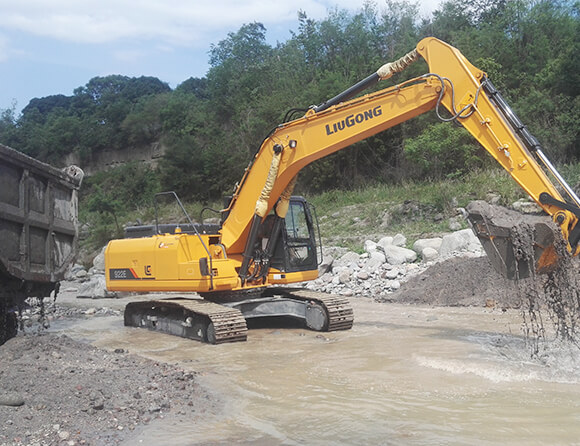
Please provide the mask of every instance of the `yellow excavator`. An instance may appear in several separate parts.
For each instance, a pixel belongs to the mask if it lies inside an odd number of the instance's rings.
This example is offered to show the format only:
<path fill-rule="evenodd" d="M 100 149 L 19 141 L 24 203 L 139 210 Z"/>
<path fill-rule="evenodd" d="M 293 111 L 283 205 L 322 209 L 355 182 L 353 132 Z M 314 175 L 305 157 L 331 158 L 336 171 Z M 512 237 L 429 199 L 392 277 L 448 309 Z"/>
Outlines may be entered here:
<path fill-rule="evenodd" d="M 490 224 L 483 212 L 473 211 L 469 216 L 472 226 L 495 267 L 510 279 L 550 270 L 562 256 L 555 247 L 558 237 L 565 242 L 569 255 L 578 255 L 580 200 L 546 157 L 536 139 L 521 122 L 482 70 L 475 67 L 455 48 L 435 38 L 427 38 L 420 41 L 415 49 L 397 61 L 383 65 L 379 70 L 323 104 L 311 107 L 301 118 L 280 124 L 263 141 L 221 214 L 221 225 L 194 224 L 190 219 L 183 225 L 157 225 L 128 228 L 126 238 L 110 241 L 105 253 L 107 288 L 112 291 L 143 292 L 197 292 L 201 298 L 172 298 L 130 303 L 125 308 L 125 325 L 142 327 L 215 344 L 246 340 L 248 319 L 276 316 L 289 316 L 302 321 L 311 330 L 326 331 L 350 329 L 353 323 L 353 312 L 346 298 L 288 286 L 318 277 L 317 225 L 307 201 L 292 194 L 299 170 L 312 162 L 430 110 L 435 110 L 439 119 L 461 123 L 551 218 L 549 225 L 538 225 L 532 232 L 532 258 L 518 257 L 508 228 Z M 365 90 L 403 70 L 420 57 L 427 62 L 429 70 L 427 74 L 369 94 L 359 95 Z"/>

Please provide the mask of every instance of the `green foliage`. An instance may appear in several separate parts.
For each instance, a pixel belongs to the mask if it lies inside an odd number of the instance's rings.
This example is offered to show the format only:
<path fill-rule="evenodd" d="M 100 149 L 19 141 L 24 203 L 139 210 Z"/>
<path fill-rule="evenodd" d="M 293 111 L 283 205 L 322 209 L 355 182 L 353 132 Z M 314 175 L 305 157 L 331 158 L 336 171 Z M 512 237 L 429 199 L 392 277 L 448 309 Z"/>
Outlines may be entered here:
<path fill-rule="evenodd" d="M 480 155 L 481 149 L 466 130 L 450 123 L 439 123 L 429 127 L 416 137 L 407 140 L 405 146 L 405 154 L 408 160 L 419 169 L 419 176 L 423 178 L 440 179 L 446 177 L 450 178 L 459 177 L 469 172 L 483 167 L 484 161 Z"/>
<path fill-rule="evenodd" d="M 87 178 L 84 182 L 81 190 L 80 211 L 80 218 L 82 222 L 91 225 L 91 239 L 87 242 L 93 247 L 103 246 L 110 239 L 123 237 L 122 223 L 130 213 L 136 209 L 150 207 L 155 193 L 159 192 L 159 182 L 157 174 L 150 168 L 135 163 L 131 163 L 117 168 L 101 172 Z"/>
<path fill-rule="evenodd" d="M 242 26 L 211 47 L 209 55 L 210 69 L 204 78 L 188 78 L 172 91 L 162 80 L 150 77 L 104 76 L 91 79 L 71 96 L 57 95 L 34 99 L 15 117 L 14 108 L 0 111 L 0 141 L 60 167 L 69 153 L 81 156 L 81 167 L 101 151 L 147 147 L 156 142 L 168 149 L 157 170 L 147 173 L 155 184 L 141 184 L 141 190 L 172 189 L 189 199 L 208 201 L 230 193 L 263 139 L 273 127 L 281 123 L 288 109 L 298 109 L 290 118 L 298 116 L 313 104 L 320 104 L 374 72 L 380 66 L 409 52 L 422 37 L 433 35 L 457 47 L 475 65 L 485 71 L 539 141 L 553 162 L 568 163 L 578 160 L 580 140 L 577 123 L 580 118 L 579 77 L 580 26 L 578 1 L 566 0 L 443 0 L 431 18 L 420 19 L 417 1 L 389 0 L 382 3 L 370 1 L 353 13 L 335 7 L 323 19 L 313 19 L 300 10 L 289 40 L 270 46 L 264 24 L 253 22 Z M 354 189 L 382 183 L 400 183 L 413 178 L 454 178 L 489 164 L 488 158 L 468 134 L 450 124 L 440 124 L 432 112 L 397 126 L 310 165 L 301 172 L 299 190 L 319 192 L 336 188 Z M 111 221 L 126 210 L 126 196 L 115 206 L 117 197 L 108 184 L 115 184 L 115 174 L 87 180 L 84 187 L 94 192 L 93 213 Z M 425 73 L 426 65 L 418 62 L 407 69 L 408 78 Z M 404 80 L 398 76 L 379 84 L 378 89 Z M 121 196 L 134 179 L 128 175 L 119 189 Z M 136 179 L 143 176 L 139 172 L 131 173 Z"/>

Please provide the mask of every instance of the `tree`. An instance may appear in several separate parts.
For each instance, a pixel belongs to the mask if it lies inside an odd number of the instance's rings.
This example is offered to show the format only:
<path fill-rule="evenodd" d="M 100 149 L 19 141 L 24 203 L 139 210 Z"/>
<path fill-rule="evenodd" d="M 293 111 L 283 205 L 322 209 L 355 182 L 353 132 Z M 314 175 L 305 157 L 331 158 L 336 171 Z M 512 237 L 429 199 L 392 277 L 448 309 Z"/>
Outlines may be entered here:
<path fill-rule="evenodd" d="M 419 168 L 419 174 L 420 178 L 439 179 L 450 177 L 458 177 L 484 165 L 481 149 L 466 130 L 451 123 L 439 123 L 429 127 L 418 136 L 407 140 L 405 144 L 405 155 L 411 163 Z"/>

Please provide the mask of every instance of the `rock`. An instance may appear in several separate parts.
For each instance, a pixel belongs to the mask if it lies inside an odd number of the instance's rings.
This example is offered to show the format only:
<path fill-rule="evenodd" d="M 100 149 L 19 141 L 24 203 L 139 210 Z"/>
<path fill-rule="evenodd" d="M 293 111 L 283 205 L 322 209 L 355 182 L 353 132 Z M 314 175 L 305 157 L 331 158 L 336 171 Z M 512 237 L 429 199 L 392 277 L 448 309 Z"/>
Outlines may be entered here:
<path fill-rule="evenodd" d="M 105 269 L 105 252 L 106 246 L 104 246 L 99 254 L 97 254 L 93 260 L 93 264 L 94 270 L 96 273 L 104 273 Z"/>
<path fill-rule="evenodd" d="M 406 237 L 402 234 L 398 233 L 400 234 L 397 234 L 393 237 L 392 244 L 399 247 L 405 247 L 407 242 L 407 241 Z"/>
<path fill-rule="evenodd" d="M 103 410 L 104 408 L 104 402 L 100 401 L 102 402 L 97 402 L 92 405 L 92 409 L 97 410 Z"/>
<path fill-rule="evenodd" d="M 385 236 L 379 240 L 377 244 L 380 248 L 384 250 L 385 247 L 393 244 L 393 240 L 394 238 L 390 236 Z"/>
<path fill-rule="evenodd" d="M 517 211 L 526 214 L 532 214 L 541 213 L 542 209 L 534 202 L 529 201 L 525 199 L 520 199 L 512 204 L 512 208 Z"/>
<path fill-rule="evenodd" d="M 417 259 L 417 253 L 412 250 L 397 246 L 391 245 L 385 247 L 385 252 L 386 260 L 392 265 L 399 265 L 404 263 L 413 262 Z"/>
<path fill-rule="evenodd" d="M 87 277 L 88 275 L 87 271 L 83 269 L 79 270 L 74 274 L 74 278 L 77 279 L 82 279 Z"/>
<path fill-rule="evenodd" d="M 414 242 L 412 249 L 420 255 L 425 248 L 430 248 L 439 251 L 442 241 L 442 237 L 436 237 L 434 238 L 419 239 Z"/>
<path fill-rule="evenodd" d="M 381 228 L 388 228 L 390 225 L 392 218 L 391 214 L 387 211 L 385 211 L 381 217 L 381 222 L 379 226 Z"/>
<path fill-rule="evenodd" d="M 329 255 L 323 255 L 323 258 L 321 263 L 318 268 L 319 273 L 319 277 L 330 271 L 334 261 L 334 259 L 332 255 L 328 254 Z"/>
<path fill-rule="evenodd" d="M 77 296 L 79 298 L 88 298 L 92 299 L 103 298 L 117 297 L 117 293 L 108 291 L 106 287 L 106 280 L 104 275 L 94 275 L 89 281 L 82 284 L 79 288 Z"/>
<path fill-rule="evenodd" d="M 8 392 L 0 392 L 0 405 L 3 406 L 19 407 L 25 404 L 24 398 L 16 393 Z"/>
<path fill-rule="evenodd" d="M 439 252 L 441 256 L 445 258 L 462 251 L 477 252 L 481 252 L 482 249 L 479 241 L 470 228 L 462 230 L 443 236 L 442 243 Z"/>
<path fill-rule="evenodd" d="M 490 192 L 486 194 L 486 196 L 485 201 L 493 205 L 499 205 L 499 204 L 501 200 L 501 195 L 491 192 Z"/>
<path fill-rule="evenodd" d="M 332 273 L 330 272 L 328 272 L 326 273 L 320 277 L 322 283 L 329 283 L 332 281 L 333 277 Z"/>
<path fill-rule="evenodd" d="M 351 278 L 351 271 L 347 269 L 345 269 L 341 271 L 338 276 L 339 283 L 344 284 L 350 282 Z"/>
<path fill-rule="evenodd" d="M 364 248 L 366 252 L 370 254 L 372 252 L 377 250 L 377 243 L 374 242 L 370 240 L 366 240 L 364 243 Z"/>
<path fill-rule="evenodd" d="M 457 231 L 461 230 L 462 226 L 462 224 L 455 218 L 450 218 L 448 224 L 449 229 L 452 231 Z"/>
<path fill-rule="evenodd" d="M 365 271 L 359 271 L 356 276 L 358 279 L 363 280 L 368 280 L 369 278 L 369 273 Z"/>
<path fill-rule="evenodd" d="M 364 267 L 366 271 L 377 271 L 386 261 L 386 255 L 379 251 L 375 251 L 370 254 L 370 257 L 366 263 L 365 267 Z"/>
<path fill-rule="evenodd" d="M 394 290 L 398 290 L 401 286 L 401 285 L 400 281 L 396 280 L 393 280 L 390 285 L 390 287 L 394 292 Z"/>
<path fill-rule="evenodd" d="M 333 263 L 333 265 L 340 266 L 344 266 L 348 265 L 353 262 L 357 263 L 359 261 L 360 257 L 357 253 L 350 251 L 346 253 Z"/>
<path fill-rule="evenodd" d="M 421 252 L 421 256 L 423 261 L 428 262 L 433 261 L 439 256 L 439 252 L 435 249 L 429 247 L 425 247 Z"/>

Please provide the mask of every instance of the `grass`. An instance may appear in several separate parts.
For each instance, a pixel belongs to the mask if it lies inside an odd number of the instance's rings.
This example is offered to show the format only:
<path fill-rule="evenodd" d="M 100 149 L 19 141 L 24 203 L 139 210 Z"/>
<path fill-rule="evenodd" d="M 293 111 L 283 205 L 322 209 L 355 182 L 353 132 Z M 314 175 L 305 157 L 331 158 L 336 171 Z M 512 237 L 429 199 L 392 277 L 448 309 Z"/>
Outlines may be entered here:
<path fill-rule="evenodd" d="M 409 244 L 419 238 L 432 237 L 449 231 L 449 219 L 458 216 L 457 208 L 466 207 L 470 201 L 489 198 L 490 193 L 499 197 L 499 204 L 507 205 L 527 196 L 504 170 L 497 169 L 474 172 L 463 178 L 438 181 L 408 182 L 397 185 L 378 184 L 355 190 L 334 190 L 306 197 L 316 209 L 324 245 L 343 246 L 361 253 L 365 239 L 377 240 L 384 236 L 400 233 L 406 236 Z M 154 207 L 150 206 L 128 211 L 119 218 L 121 225 L 134 224 L 152 224 L 155 220 Z M 182 212 L 176 204 L 167 201 L 159 206 L 160 222 L 186 222 Z M 560 167 L 562 174 L 573 187 L 580 182 L 580 164 Z M 110 221 L 106 229 L 102 228 L 107 215 L 101 215 L 91 226 L 99 235 L 99 242 L 105 239 L 111 227 Z M 206 206 L 199 203 L 183 203 L 193 221 L 199 221 L 200 212 Z M 206 210 L 204 218 L 215 218 L 220 216 Z M 217 201 L 208 206 L 214 209 L 221 209 L 222 203 Z"/>
<path fill-rule="evenodd" d="M 360 252 L 365 239 L 370 237 L 374 240 L 385 235 L 405 234 L 410 245 L 415 239 L 435 236 L 449 231 L 449 219 L 458 216 L 458 208 L 467 206 L 470 201 L 487 198 L 491 194 L 499 196 L 501 204 L 508 204 L 526 196 L 507 173 L 499 170 L 488 170 L 474 173 L 460 180 L 453 180 L 418 182 L 409 182 L 399 185 L 377 185 L 358 190 L 344 191 L 334 190 L 307 198 L 315 207 L 318 215 L 322 237 L 329 243 L 347 247 Z"/>

